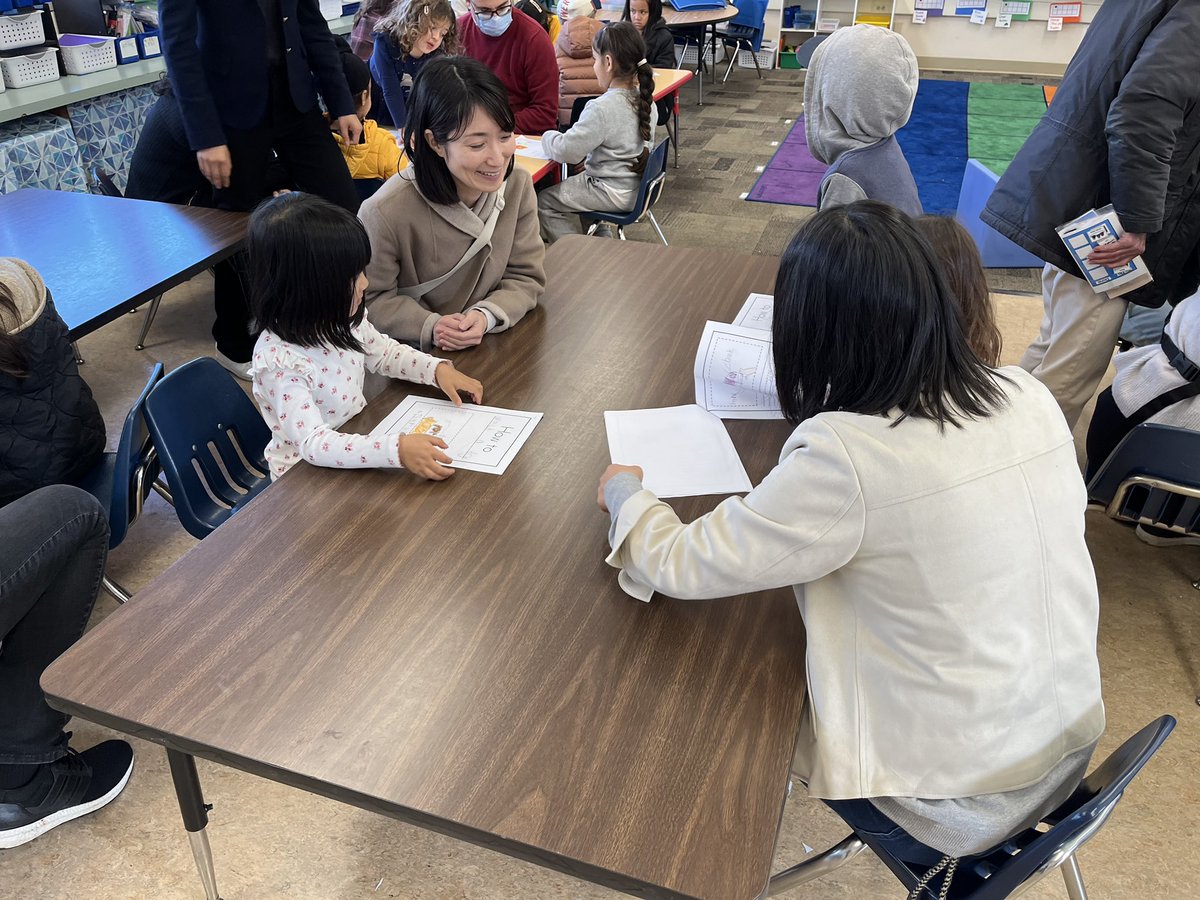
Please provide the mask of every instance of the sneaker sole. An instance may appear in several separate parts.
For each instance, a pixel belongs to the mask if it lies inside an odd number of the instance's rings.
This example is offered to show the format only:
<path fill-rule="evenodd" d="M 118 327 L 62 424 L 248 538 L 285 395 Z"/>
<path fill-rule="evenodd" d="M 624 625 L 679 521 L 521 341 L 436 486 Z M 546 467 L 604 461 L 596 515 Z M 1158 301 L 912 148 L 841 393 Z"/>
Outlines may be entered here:
<path fill-rule="evenodd" d="M 1135 531 L 1136 536 L 1143 542 L 1150 546 L 1161 547 L 1196 546 L 1200 546 L 1200 539 L 1189 535 L 1180 535 L 1176 537 L 1163 537 L 1149 533 L 1139 526 Z"/>
<path fill-rule="evenodd" d="M 134 767 L 134 763 L 132 759 L 128 768 L 121 780 L 109 792 L 93 801 L 61 810 L 33 823 L 13 830 L 0 833 L 0 849 L 13 849 L 37 838 L 58 826 L 96 811 L 108 804 L 120 794 L 128 782 Z"/>

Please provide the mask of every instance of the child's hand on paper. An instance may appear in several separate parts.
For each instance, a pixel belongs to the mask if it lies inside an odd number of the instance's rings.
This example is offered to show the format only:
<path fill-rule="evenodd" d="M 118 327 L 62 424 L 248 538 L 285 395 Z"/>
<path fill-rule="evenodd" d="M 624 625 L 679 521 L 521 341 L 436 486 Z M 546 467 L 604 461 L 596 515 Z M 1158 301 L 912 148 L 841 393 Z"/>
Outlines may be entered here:
<path fill-rule="evenodd" d="M 448 465 L 453 461 L 442 451 L 449 448 L 445 441 L 439 438 L 423 434 L 407 434 L 398 437 L 398 450 L 401 463 L 404 468 L 423 478 L 438 481 L 448 478 L 456 471 Z"/>
<path fill-rule="evenodd" d="M 457 370 L 450 361 L 443 361 L 435 368 L 435 378 L 439 387 L 456 406 L 462 406 L 460 392 L 465 393 L 476 403 L 481 403 L 483 396 L 483 386 L 479 381 Z"/>
<path fill-rule="evenodd" d="M 602 475 L 598 486 L 597 501 L 600 510 L 607 513 L 609 511 L 605 501 L 605 487 L 612 478 L 620 474 L 632 474 L 641 482 L 644 478 L 644 470 L 640 467 L 615 464 L 610 464 Z"/>
<path fill-rule="evenodd" d="M 1146 235 L 1126 232 L 1118 240 L 1098 247 L 1088 256 L 1087 261 L 1091 266 L 1102 266 L 1113 269 L 1122 267 L 1135 258 L 1145 252 L 1146 244 Z"/>
<path fill-rule="evenodd" d="M 480 310 L 472 310 L 465 314 L 459 313 L 442 316 L 434 326 L 433 337 L 433 344 L 443 350 L 461 350 L 480 344 L 487 328 L 487 317 Z"/>

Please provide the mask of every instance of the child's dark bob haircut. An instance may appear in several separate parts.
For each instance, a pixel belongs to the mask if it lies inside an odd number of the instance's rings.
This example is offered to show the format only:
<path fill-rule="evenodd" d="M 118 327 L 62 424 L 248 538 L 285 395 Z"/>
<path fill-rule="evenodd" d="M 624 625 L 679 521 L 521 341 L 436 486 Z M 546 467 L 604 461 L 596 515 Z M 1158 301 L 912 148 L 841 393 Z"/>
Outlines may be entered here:
<path fill-rule="evenodd" d="M 457 187 L 444 159 L 428 143 L 425 132 L 430 132 L 439 145 L 455 140 L 462 135 L 476 109 L 480 109 L 492 119 L 503 133 L 515 132 L 515 118 L 509 103 L 507 90 L 494 73 L 483 63 L 467 56 L 447 56 L 435 59 L 426 64 L 416 79 L 408 104 L 408 114 L 403 134 L 405 147 L 412 161 L 417 188 L 431 202 L 450 206 L 459 202 Z M 509 162 L 504 178 L 510 176 L 515 160 L 514 156 Z"/>
<path fill-rule="evenodd" d="M 307 348 L 322 345 L 338 349 L 363 351 L 360 343 L 350 330 L 363 319 L 363 307 L 351 316 L 355 280 L 366 268 L 372 254 L 369 239 L 359 219 L 343 208 L 314 195 L 292 192 L 262 202 L 250 218 L 247 235 L 250 306 L 258 329 L 267 329 L 287 341 Z"/>
<path fill-rule="evenodd" d="M 777 387 L 784 416 L 795 425 L 823 411 L 839 410 L 867 415 L 899 414 L 896 423 L 909 416 L 959 426 L 963 418 L 986 418 L 1006 402 L 996 374 L 981 362 L 967 342 L 957 301 L 945 283 L 933 248 L 907 215 L 881 202 L 861 201 L 817 213 L 800 228 L 783 254 L 775 287 L 773 337 Z"/>

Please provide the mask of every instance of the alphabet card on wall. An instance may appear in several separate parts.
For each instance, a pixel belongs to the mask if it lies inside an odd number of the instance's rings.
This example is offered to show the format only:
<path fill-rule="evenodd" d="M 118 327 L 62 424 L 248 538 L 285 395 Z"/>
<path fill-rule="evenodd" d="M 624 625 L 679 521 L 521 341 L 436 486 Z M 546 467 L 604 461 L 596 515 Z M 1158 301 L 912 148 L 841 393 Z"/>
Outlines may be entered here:
<path fill-rule="evenodd" d="M 426 434 L 441 438 L 449 445 L 446 453 L 453 461 L 453 467 L 499 475 L 505 471 L 542 418 L 542 413 L 519 411 L 469 404 L 459 407 L 447 400 L 408 396 L 370 433 L 374 437 Z"/>

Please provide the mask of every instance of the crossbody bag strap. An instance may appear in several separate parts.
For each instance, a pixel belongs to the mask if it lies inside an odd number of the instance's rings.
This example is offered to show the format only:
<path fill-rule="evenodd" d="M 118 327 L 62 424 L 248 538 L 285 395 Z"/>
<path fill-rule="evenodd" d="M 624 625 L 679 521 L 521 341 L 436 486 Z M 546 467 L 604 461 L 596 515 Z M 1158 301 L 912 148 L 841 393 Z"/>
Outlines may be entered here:
<path fill-rule="evenodd" d="M 493 236 L 503 203 L 505 182 L 499 190 L 499 200 L 486 221 L 483 229 L 455 266 L 441 276 L 404 289 L 402 293 L 415 299 L 419 299 L 439 286 L 453 276 L 488 244 Z"/>
<path fill-rule="evenodd" d="M 1164 393 L 1153 399 L 1134 412 L 1127 420 L 1131 428 L 1143 423 L 1162 410 L 1181 401 L 1200 394 L 1200 381 L 1194 381 Z"/>

